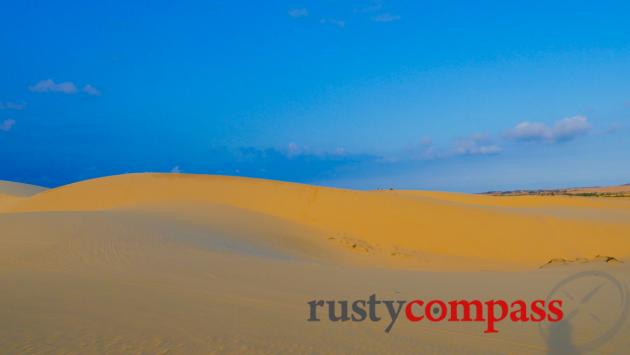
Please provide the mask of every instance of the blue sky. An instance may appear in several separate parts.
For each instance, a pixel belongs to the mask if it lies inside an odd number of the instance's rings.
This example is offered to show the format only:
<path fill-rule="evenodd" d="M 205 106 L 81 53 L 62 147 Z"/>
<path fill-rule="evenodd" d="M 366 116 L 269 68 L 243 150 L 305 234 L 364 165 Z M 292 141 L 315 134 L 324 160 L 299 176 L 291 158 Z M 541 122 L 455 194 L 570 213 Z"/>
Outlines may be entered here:
<path fill-rule="evenodd" d="M 1 69 L 0 92 L 0 179 L 56 186 L 84 179 L 127 172 L 170 171 L 239 175 L 362 189 L 385 187 L 479 192 L 488 190 L 577 186 L 630 183 L 630 39 L 629 4 L 622 2 L 544 2 L 298 1 L 251 2 L 247 1 L 98 1 L 24 1 L 4 4 L 0 16 Z"/>

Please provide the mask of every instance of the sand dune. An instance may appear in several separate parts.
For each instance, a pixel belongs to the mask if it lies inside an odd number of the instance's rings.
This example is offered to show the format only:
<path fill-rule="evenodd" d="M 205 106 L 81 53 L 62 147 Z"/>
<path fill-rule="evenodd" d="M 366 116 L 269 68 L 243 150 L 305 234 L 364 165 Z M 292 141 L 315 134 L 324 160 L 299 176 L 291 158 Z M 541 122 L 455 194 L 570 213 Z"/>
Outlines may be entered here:
<path fill-rule="evenodd" d="M 611 255 L 622 258 L 630 255 L 630 244 L 627 240 L 630 230 L 630 200 L 600 200 L 583 198 L 522 196 L 490 196 L 427 192 L 365 191 L 342 190 L 264 180 L 218 176 L 205 176 L 170 174 L 134 174 L 87 181 L 44 192 L 13 205 L 7 210 L 16 212 L 53 211 L 94 211 L 118 209 L 134 209 L 145 210 L 161 204 L 200 204 L 207 203 L 225 205 L 274 217 L 319 230 L 334 244 L 339 240 L 342 244 L 357 245 L 358 250 L 382 256 L 407 255 L 462 258 L 468 270 L 472 258 L 486 266 L 497 262 L 515 267 L 536 267 L 553 258 L 591 257 L 596 254 Z M 453 264 L 449 259 L 446 265 L 439 263 L 440 268 Z"/>
<path fill-rule="evenodd" d="M 574 260 L 608 254 L 624 262 L 630 255 L 630 200 L 619 198 L 516 196 L 489 196 L 411 191 L 353 191 L 246 178 L 171 174 L 134 174 L 91 180 L 50 190 L 1 196 L 0 204 L 0 353 L 406 353 L 543 354 L 558 346 L 553 338 L 542 336 L 537 325 L 504 323 L 499 334 L 484 335 L 482 324 L 416 324 L 402 321 L 389 335 L 383 331 L 383 322 L 307 323 L 307 300 L 364 298 L 375 293 L 384 298 L 411 299 L 419 297 L 545 299 L 559 282 L 577 272 L 595 269 L 612 275 L 626 285 L 630 278 L 629 263 L 562 263 L 552 268 L 538 268 L 551 260 Z M 597 348 L 597 353 L 622 353 L 629 345 L 630 328 L 626 322 Z M 613 286 L 595 296 L 612 299 L 596 303 L 609 306 L 598 311 L 599 325 L 620 314 Z M 579 348 L 590 339 L 592 319 L 587 316 L 569 330 L 568 342 Z"/>
<path fill-rule="evenodd" d="M 19 196 L 23 197 L 28 196 L 32 196 L 47 189 L 39 186 L 32 185 L 13 182 L 4 181 L 0 181 L 0 195 Z"/>
<path fill-rule="evenodd" d="M 37 186 L 25 184 L 11 182 L 5 181 L 0 181 L 0 211 L 7 209 L 12 206 L 17 202 L 23 199 L 34 195 L 47 189 Z"/>

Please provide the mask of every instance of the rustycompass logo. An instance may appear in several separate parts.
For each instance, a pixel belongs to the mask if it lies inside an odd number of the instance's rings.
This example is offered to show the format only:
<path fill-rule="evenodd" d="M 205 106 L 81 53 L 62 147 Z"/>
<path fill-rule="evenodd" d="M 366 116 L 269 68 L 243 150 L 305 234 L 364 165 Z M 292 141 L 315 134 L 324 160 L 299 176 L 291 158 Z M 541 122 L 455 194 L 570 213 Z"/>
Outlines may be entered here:
<path fill-rule="evenodd" d="M 558 298 L 538 299 L 533 301 L 492 299 L 483 301 L 462 299 L 448 300 L 433 299 L 429 300 L 416 299 L 412 300 L 381 300 L 374 293 L 367 298 L 352 301 L 344 300 L 313 300 L 308 302 L 309 310 L 308 322 L 321 322 L 320 313 L 327 312 L 330 322 L 362 322 L 367 319 L 373 322 L 379 322 L 384 319 L 387 326 L 383 329 L 387 334 L 391 331 L 398 319 L 405 319 L 411 322 L 481 322 L 486 324 L 484 333 L 499 333 L 498 324 L 503 321 L 520 322 L 545 322 L 555 323 L 563 320 L 563 300 Z"/>

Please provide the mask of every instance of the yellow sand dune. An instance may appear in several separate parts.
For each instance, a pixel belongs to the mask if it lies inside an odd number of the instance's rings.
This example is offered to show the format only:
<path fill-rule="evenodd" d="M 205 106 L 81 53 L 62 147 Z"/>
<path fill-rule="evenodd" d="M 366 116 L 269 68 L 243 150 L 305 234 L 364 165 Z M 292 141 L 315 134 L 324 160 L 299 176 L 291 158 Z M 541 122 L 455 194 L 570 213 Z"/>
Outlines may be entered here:
<path fill-rule="evenodd" d="M 56 211 L 91 211 L 121 209 L 150 209 L 159 205 L 216 204 L 234 207 L 277 218 L 321 231 L 333 244 L 337 242 L 371 254 L 391 257 L 389 262 L 396 264 L 398 259 L 437 257 L 459 257 L 466 263 L 461 268 L 470 269 L 477 262 L 487 265 L 495 262 L 531 268 L 541 265 L 553 258 L 593 257 L 598 254 L 624 258 L 630 255 L 630 199 L 595 199 L 571 197 L 513 196 L 493 196 L 427 192 L 383 191 L 352 191 L 265 180 L 220 176 L 168 174 L 131 174 L 87 181 L 47 191 L 13 205 L 6 211 L 17 212 Z"/>
<path fill-rule="evenodd" d="M 133 174 L 90 180 L 25 196 L 0 195 L 0 353 L 138 354 L 279 353 L 394 353 L 551 354 L 562 345 L 583 349 L 623 313 L 616 288 L 602 284 L 607 279 L 595 278 L 585 285 L 587 291 L 597 286 L 598 293 L 589 295 L 600 308 L 582 312 L 554 338 L 541 333 L 537 324 L 500 323 L 500 334 L 483 335 L 483 323 L 416 323 L 399 320 L 391 333 L 384 333 L 385 322 L 330 322 L 324 309 L 321 322 L 307 322 L 309 299 L 340 300 L 366 299 L 371 293 L 385 299 L 545 299 L 564 279 L 591 268 L 606 273 L 625 285 L 630 281 L 629 263 L 566 263 L 538 269 L 550 260 L 610 255 L 627 262 L 630 252 L 630 204 L 628 199 L 565 197 L 501 197 L 414 191 L 352 191 L 265 180 L 218 176 L 167 174 Z M 605 341 L 597 345 L 597 353 L 624 354 L 630 327 L 627 321 L 603 334 Z"/>

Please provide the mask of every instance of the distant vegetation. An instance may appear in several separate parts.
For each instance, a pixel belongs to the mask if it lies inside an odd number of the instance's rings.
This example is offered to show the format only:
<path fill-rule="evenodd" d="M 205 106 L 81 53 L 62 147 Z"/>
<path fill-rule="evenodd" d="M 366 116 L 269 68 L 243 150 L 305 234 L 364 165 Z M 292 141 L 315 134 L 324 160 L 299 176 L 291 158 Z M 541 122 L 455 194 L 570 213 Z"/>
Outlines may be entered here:
<path fill-rule="evenodd" d="M 596 187 L 582 188 L 552 189 L 522 190 L 500 191 L 492 191 L 481 193 L 486 195 L 503 196 L 523 196 L 527 195 L 546 196 L 569 196 L 592 197 L 630 197 L 630 188 L 625 189 L 622 187 L 628 187 L 630 184 L 620 185 L 618 188 L 600 188 Z"/>
<path fill-rule="evenodd" d="M 596 197 L 630 197 L 630 192 L 616 192 L 612 193 L 602 192 L 586 192 L 582 193 L 567 193 L 567 195 L 575 196 Z"/>

